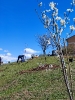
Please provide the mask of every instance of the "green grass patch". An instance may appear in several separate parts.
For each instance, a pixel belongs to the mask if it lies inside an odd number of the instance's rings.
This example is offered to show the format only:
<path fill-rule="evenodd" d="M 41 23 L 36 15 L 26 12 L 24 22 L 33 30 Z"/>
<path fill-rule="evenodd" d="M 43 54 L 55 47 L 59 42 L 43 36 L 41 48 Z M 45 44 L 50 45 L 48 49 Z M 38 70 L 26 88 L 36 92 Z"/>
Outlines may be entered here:
<path fill-rule="evenodd" d="M 66 87 L 64 81 L 61 70 L 61 68 L 51 69 L 53 70 L 46 70 L 48 71 L 44 70 L 35 72 L 28 73 L 24 73 L 20 75 L 19 72 L 23 70 L 28 70 L 34 68 L 36 68 L 40 63 L 45 64 L 45 63 L 48 64 L 55 64 L 60 65 L 59 60 L 55 57 L 47 57 L 47 58 L 46 62 L 43 57 L 39 57 L 41 58 L 36 58 L 32 60 L 27 61 L 29 62 L 19 63 L 12 63 L 0 66 L 0 100 L 69 100 L 69 99 Z M 72 83 L 75 83 L 74 77 L 73 75 L 73 80 L 74 82 Z M 73 62 L 72 68 L 74 68 L 74 64 L 75 65 Z M 73 91 L 75 91 L 74 89 Z"/>

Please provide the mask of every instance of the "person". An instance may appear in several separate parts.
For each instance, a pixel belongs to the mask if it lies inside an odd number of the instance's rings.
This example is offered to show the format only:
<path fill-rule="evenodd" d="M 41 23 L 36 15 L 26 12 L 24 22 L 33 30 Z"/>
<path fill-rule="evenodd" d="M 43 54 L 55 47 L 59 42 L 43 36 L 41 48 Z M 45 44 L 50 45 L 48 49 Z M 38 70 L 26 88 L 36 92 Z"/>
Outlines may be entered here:
<path fill-rule="evenodd" d="M 26 57 L 24 55 L 19 55 L 17 60 L 17 64 L 20 58 L 22 63 L 23 61 L 24 63 L 25 59 L 24 57 Z"/>
<path fill-rule="evenodd" d="M 0 66 L 1 64 L 1 56 L 0 58 Z"/>

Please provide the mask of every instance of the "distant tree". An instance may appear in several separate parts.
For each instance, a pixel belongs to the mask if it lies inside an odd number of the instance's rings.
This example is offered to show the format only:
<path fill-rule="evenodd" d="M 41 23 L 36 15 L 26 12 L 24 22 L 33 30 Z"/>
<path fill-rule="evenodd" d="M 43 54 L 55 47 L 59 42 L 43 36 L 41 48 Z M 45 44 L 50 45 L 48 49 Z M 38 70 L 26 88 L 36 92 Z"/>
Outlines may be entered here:
<path fill-rule="evenodd" d="M 50 39 L 48 35 L 44 34 L 44 35 L 39 36 L 41 35 L 37 36 L 37 41 L 42 50 L 44 55 L 46 55 L 46 51 L 47 49 L 50 45 Z"/>

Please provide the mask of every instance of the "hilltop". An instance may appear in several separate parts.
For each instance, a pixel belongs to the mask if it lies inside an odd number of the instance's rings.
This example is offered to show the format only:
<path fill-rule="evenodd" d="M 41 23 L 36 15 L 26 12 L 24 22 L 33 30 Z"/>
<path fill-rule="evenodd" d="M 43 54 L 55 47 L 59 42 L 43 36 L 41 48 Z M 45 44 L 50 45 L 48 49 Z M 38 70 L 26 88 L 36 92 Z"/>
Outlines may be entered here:
<path fill-rule="evenodd" d="M 14 63 L 7 64 L 0 66 L 0 100 L 69 100 L 69 99 L 66 87 L 64 82 L 64 78 L 63 78 L 61 69 L 59 59 L 55 57 L 47 57 L 47 58 L 46 62 L 43 57 L 37 57 L 39 58 L 35 58 L 22 63 L 21 62 L 19 63 L 14 62 Z M 74 69 L 75 62 L 71 64 L 73 72 L 72 71 L 73 78 L 72 83 L 73 81 L 73 90 L 74 94 L 72 95 L 75 95 L 75 87 L 74 89 L 75 85 L 74 86 L 75 82 L 75 77 L 74 73 L 75 67 Z M 52 69 L 51 67 L 52 65 Z"/>

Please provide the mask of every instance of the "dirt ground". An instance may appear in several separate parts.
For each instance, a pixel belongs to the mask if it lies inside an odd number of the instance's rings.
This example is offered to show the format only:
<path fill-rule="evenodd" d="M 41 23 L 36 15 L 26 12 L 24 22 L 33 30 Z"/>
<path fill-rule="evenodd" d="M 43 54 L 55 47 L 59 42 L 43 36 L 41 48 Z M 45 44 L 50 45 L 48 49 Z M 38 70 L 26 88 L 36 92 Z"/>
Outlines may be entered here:
<path fill-rule="evenodd" d="M 48 69 L 55 69 L 61 67 L 58 65 L 46 64 L 45 64 L 41 66 L 37 66 L 36 68 L 29 69 L 31 70 L 23 70 L 18 73 L 22 74 L 25 73 L 29 73 L 33 72 L 40 71 Z"/>

